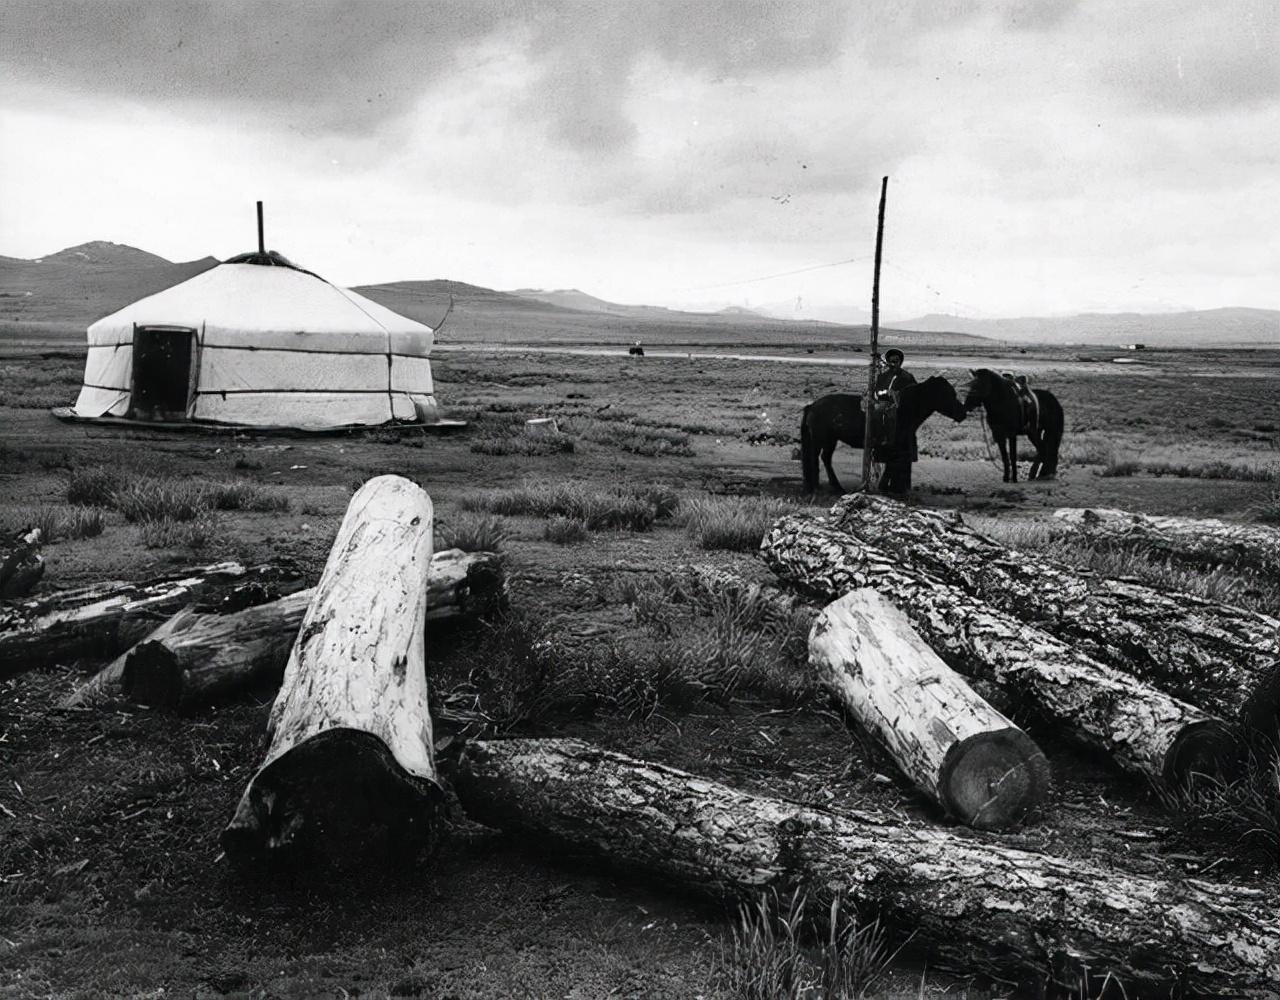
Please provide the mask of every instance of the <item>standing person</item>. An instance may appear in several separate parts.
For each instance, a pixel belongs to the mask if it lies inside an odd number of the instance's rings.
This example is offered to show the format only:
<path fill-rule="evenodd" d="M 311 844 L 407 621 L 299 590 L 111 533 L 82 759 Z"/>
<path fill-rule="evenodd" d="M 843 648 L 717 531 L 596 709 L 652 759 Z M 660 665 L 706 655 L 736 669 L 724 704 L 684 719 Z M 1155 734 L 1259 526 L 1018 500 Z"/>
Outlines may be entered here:
<path fill-rule="evenodd" d="M 900 349 L 892 348 L 884 354 L 885 369 L 877 376 L 875 387 L 877 394 L 884 391 L 897 392 L 906 386 L 916 384 L 916 379 L 911 373 L 902 367 L 904 360 L 904 354 Z"/>
<path fill-rule="evenodd" d="M 879 441 L 876 446 L 876 457 L 885 465 L 879 486 L 884 492 L 904 495 L 910 490 L 912 465 L 918 458 L 916 435 L 912 433 L 909 441 L 898 441 L 896 426 L 898 394 L 905 388 L 916 384 L 915 376 L 902 367 L 905 355 L 900 349 L 892 348 L 884 354 L 885 369 L 879 373 L 875 383 Z"/>

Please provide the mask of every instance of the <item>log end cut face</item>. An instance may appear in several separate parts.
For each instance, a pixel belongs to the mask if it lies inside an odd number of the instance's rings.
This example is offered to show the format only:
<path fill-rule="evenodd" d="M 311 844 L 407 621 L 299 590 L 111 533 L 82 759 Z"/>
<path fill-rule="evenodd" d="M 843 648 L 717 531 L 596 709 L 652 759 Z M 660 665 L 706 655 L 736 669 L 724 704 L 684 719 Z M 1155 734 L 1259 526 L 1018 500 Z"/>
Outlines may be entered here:
<path fill-rule="evenodd" d="M 1222 781 L 1229 781 L 1239 776 L 1243 762 L 1245 742 L 1239 727 L 1214 719 L 1208 719 L 1182 727 L 1165 756 L 1164 782 L 1169 788 L 1180 789 L 1195 785 L 1197 779 L 1206 777 Z"/>
<path fill-rule="evenodd" d="M 978 829 L 989 830 L 1007 829 L 1019 823 L 1046 798 L 1051 785 L 1051 769 L 1044 755 L 1032 740 L 1018 728 L 979 733 L 956 743 L 949 750 L 939 776 L 939 786 L 944 805 L 958 819 Z"/>
<path fill-rule="evenodd" d="M 434 846 L 439 828 L 439 813 L 443 796 L 437 783 L 405 771 L 379 738 L 359 730 L 341 728 L 329 730 L 299 744 L 263 767 L 245 790 L 233 819 L 220 838 L 228 857 L 243 868 L 266 864 L 283 867 L 317 866 L 341 870 L 377 863 L 399 864 Z"/>

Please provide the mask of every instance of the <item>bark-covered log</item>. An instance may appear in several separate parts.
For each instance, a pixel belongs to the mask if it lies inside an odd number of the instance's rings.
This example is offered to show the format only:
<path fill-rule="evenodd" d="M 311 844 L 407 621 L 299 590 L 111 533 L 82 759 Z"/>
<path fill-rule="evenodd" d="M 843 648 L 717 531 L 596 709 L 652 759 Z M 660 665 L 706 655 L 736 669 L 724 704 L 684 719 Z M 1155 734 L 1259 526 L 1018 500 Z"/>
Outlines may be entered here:
<path fill-rule="evenodd" d="M 1050 768 L 1041 750 L 1016 725 L 984 701 L 925 644 L 902 612 L 873 589 L 859 589 L 829 604 L 814 624 L 809 638 L 810 662 L 823 684 L 863 727 L 873 732 L 914 785 L 962 822 L 984 830 L 1002 830 L 1015 825 L 1042 802 L 1050 787 Z"/>
<path fill-rule="evenodd" d="M 132 700 L 156 707 L 190 710 L 247 687 L 279 683 L 301 623 L 316 590 L 310 589 L 229 614 L 194 614 L 184 611 L 136 645 L 86 685 L 95 691 L 121 694 Z M 480 617 L 500 610 L 506 600 L 505 575 L 498 554 L 453 549 L 433 554 L 427 583 L 426 618 L 431 622 Z M 78 691 L 77 702 L 85 700 Z"/>
<path fill-rule="evenodd" d="M 431 839 L 439 793 L 426 685 L 424 628 L 432 547 L 432 504 L 424 490 L 399 476 L 381 476 L 367 482 L 353 496 L 292 650 L 267 728 L 271 742 L 263 764 L 247 786 L 221 841 L 229 856 L 240 862 L 284 857 L 323 860 L 339 865 L 368 858 L 369 843 L 378 839 L 399 855 Z"/>
<path fill-rule="evenodd" d="M 1061 523 L 1075 529 L 1087 537 L 1118 545 L 1139 547 L 1161 558 L 1195 568 L 1229 567 L 1250 572 L 1280 575 L 1280 530 L 1266 525 L 1228 522 L 1217 519 L 1202 519 L 1142 514 L 1107 508 L 1061 508 L 1053 516 Z"/>
<path fill-rule="evenodd" d="M 37 527 L 16 532 L 6 539 L 0 540 L 0 598 L 8 599 L 25 596 L 31 592 L 42 577 L 44 570 L 44 562 L 39 550 L 42 540 L 42 531 Z"/>
<path fill-rule="evenodd" d="M 1084 859 L 1043 855 L 1006 846 L 997 838 L 918 826 L 872 813 L 837 813 L 744 792 L 667 767 L 637 761 L 572 740 L 513 740 L 470 743 L 457 767 L 456 786 L 463 807 L 476 819 L 543 844 L 559 858 L 570 851 L 720 899 L 741 899 L 771 888 L 785 894 L 803 886 L 811 903 L 824 912 L 835 896 L 867 906 L 914 928 L 936 963 L 1006 979 L 1057 980 L 1077 989 L 1080 974 L 1117 977 L 1130 993 L 1181 984 L 1190 995 L 1272 998 L 1280 975 L 1280 929 L 1270 892 L 1190 879 L 1165 880 L 1105 868 Z"/>
<path fill-rule="evenodd" d="M 1125 769 L 1176 788 L 1193 773 L 1229 773 L 1237 758 L 1235 728 L 1131 676 L 1109 667 L 1047 633 L 995 609 L 958 588 L 901 568 L 893 558 L 824 520 L 792 516 L 779 519 L 764 538 L 760 552 L 766 563 L 784 580 L 820 600 L 830 601 L 858 588 L 871 587 L 897 603 L 933 650 L 958 672 L 998 683 L 1017 694 L 1077 741 L 1108 754 Z"/>
<path fill-rule="evenodd" d="M 959 516 L 915 508 L 881 497 L 860 496 L 841 499 L 831 511 L 843 529 L 897 557 L 904 565 L 916 568 L 1075 644 L 1094 656 L 1226 719 L 1239 720 L 1250 729 L 1273 734 L 1280 722 L 1280 688 L 1266 685 L 1280 651 L 1280 619 L 1126 579 L 1108 578 L 1065 565 L 1042 554 L 1012 549 L 968 527 Z"/>
<path fill-rule="evenodd" d="M 181 570 L 138 583 L 116 581 L 54 593 L 0 606 L 0 677 L 76 658 L 114 656 L 156 628 L 158 624 L 206 591 L 242 580 L 251 572 L 236 562 L 229 562 Z"/>

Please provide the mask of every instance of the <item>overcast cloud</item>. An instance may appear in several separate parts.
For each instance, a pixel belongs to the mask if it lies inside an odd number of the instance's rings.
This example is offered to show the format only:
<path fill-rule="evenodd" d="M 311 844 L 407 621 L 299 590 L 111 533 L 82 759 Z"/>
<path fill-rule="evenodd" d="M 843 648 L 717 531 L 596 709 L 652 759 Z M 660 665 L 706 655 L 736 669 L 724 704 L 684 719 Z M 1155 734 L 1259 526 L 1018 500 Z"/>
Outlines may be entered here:
<path fill-rule="evenodd" d="M 981 315 L 1280 304 L 1280 5 L 1269 0 L 1226 2 L 661 2 L 71 3 L 4 0 L 0 15 L 0 253 L 28 258 L 92 238 L 127 242 L 174 259 L 233 254 L 253 243 L 253 200 L 267 201 L 269 243 L 339 283 L 445 277 L 496 287 L 576 287 L 615 300 L 681 305 L 789 303 L 805 316 L 842 304 L 867 307 L 879 177 L 890 175 L 884 302 L 889 317 L 936 311 Z M 769 276 L 853 258 L 854 263 L 782 277 Z"/>

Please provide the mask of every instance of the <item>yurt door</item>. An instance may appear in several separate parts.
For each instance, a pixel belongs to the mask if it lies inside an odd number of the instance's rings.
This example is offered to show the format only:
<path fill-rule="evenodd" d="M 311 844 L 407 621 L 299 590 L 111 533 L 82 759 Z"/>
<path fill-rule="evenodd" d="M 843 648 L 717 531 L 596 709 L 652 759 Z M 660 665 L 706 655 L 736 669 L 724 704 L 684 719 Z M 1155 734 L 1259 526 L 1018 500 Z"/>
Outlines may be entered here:
<path fill-rule="evenodd" d="M 135 327 L 133 335 L 133 385 L 130 415 L 136 419 L 163 420 L 185 420 L 193 390 L 193 348 L 196 330 L 168 327 Z"/>

